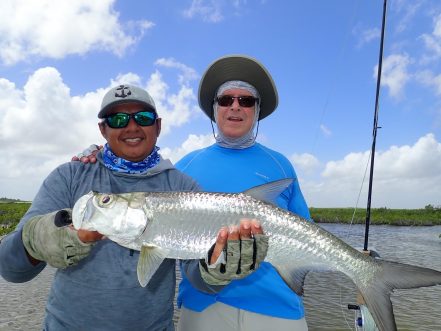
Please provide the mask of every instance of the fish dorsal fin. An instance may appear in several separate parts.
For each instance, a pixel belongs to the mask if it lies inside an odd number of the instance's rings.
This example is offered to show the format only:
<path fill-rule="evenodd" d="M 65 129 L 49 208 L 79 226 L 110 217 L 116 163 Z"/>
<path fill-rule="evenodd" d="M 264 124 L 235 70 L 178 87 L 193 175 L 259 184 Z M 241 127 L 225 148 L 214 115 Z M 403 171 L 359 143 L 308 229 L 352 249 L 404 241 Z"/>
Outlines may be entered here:
<path fill-rule="evenodd" d="M 142 245 L 137 268 L 138 280 L 141 286 L 145 287 L 148 283 L 163 261 L 167 255 L 167 250 L 153 245 Z"/>
<path fill-rule="evenodd" d="M 286 178 L 279 180 L 275 181 L 253 187 L 243 192 L 243 193 L 252 197 L 259 200 L 268 202 L 276 205 L 276 198 L 295 180 L 292 178 Z"/>

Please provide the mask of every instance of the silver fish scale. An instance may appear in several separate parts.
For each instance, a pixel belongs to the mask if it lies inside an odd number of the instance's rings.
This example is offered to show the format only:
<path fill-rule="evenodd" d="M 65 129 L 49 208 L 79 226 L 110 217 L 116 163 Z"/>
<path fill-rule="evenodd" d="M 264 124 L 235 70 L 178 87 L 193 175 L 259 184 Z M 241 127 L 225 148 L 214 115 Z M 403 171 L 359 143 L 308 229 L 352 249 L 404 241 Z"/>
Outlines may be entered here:
<path fill-rule="evenodd" d="M 359 252 L 338 238 L 316 225 L 301 218 L 294 214 L 244 194 L 226 194 L 183 192 L 119 194 L 98 197 L 98 203 L 91 205 L 89 200 L 95 195 L 91 192 L 79 199 L 73 209 L 72 216 L 75 228 L 95 229 L 123 246 L 139 250 L 144 246 L 156 247 L 161 250 L 149 249 L 143 250 L 138 266 L 138 276 L 142 284 L 146 285 L 158 266 L 150 261 L 160 261 L 164 258 L 191 259 L 203 258 L 215 241 L 219 229 L 224 226 L 237 225 L 242 218 L 254 218 L 259 220 L 270 240 L 269 248 L 266 260 L 272 263 L 284 279 L 296 291 L 301 294 L 305 272 L 313 270 L 332 270 L 342 272 L 352 279 L 359 289 L 380 331 L 395 331 L 396 327 L 389 295 L 396 288 L 413 288 L 441 284 L 441 273 L 435 270 L 374 259 Z M 260 191 L 258 190 L 250 193 L 260 197 Z"/>
<path fill-rule="evenodd" d="M 202 258 L 215 241 L 217 233 L 221 227 L 238 224 L 241 218 L 256 218 L 255 213 L 246 210 L 247 199 L 233 199 L 229 196 L 224 194 L 214 194 L 187 192 L 178 192 L 174 193 L 146 193 L 146 209 L 152 212 L 152 217 L 142 238 L 142 242 L 154 244 L 169 250 L 168 256 L 183 259 Z M 225 209 L 229 205 L 234 208 Z M 208 218 L 210 223 L 206 224 Z"/>
<path fill-rule="evenodd" d="M 210 247 L 214 244 L 218 232 L 221 227 L 239 224 L 241 218 L 255 218 L 261 222 L 264 230 L 271 240 L 266 260 L 279 266 L 287 265 L 303 268 L 325 270 L 331 269 L 341 271 L 351 276 L 356 274 L 363 279 L 366 278 L 366 268 L 374 268 L 372 262 L 368 263 L 363 255 L 336 237 L 317 226 L 287 211 L 244 194 L 232 194 L 197 192 L 188 192 L 140 193 L 118 194 L 113 196 L 115 200 L 111 205 L 102 207 L 94 203 L 96 210 L 93 217 L 82 225 L 86 228 L 95 229 L 106 235 L 115 242 L 132 249 L 141 250 L 142 245 L 155 245 L 167 250 L 167 257 L 181 259 L 196 259 L 203 258 Z"/>
<path fill-rule="evenodd" d="M 323 270 L 333 265 L 333 269 L 348 273 L 348 263 L 352 272 L 363 274 L 369 264 L 360 253 L 333 235 L 291 213 L 267 203 L 243 194 L 232 195 L 219 193 L 192 192 L 146 193 L 146 209 L 152 212 L 152 217 L 146 230 L 141 239 L 143 243 L 154 244 L 169 250 L 167 256 L 171 258 L 188 259 L 203 258 L 208 250 L 214 243 L 219 229 L 224 226 L 237 225 L 242 218 L 255 218 L 261 222 L 265 232 L 270 237 L 270 244 L 266 260 L 270 262 L 274 261 L 281 265 L 294 263 L 298 267 Z M 362 259 L 353 259 L 357 255 Z M 210 219 L 210 224 L 205 223 Z"/>

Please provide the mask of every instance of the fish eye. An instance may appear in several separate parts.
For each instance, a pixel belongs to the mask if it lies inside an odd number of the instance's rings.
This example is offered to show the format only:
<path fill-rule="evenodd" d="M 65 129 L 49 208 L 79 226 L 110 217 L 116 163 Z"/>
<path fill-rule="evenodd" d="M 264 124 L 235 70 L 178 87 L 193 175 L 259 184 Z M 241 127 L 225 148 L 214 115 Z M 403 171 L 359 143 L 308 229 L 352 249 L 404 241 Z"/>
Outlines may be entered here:
<path fill-rule="evenodd" d="M 110 205 L 113 201 L 114 200 L 112 195 L 109 195 L 105 194 L 97 197 L 97 201 L 99 206 L 102 207 L 106 207 Z"/>

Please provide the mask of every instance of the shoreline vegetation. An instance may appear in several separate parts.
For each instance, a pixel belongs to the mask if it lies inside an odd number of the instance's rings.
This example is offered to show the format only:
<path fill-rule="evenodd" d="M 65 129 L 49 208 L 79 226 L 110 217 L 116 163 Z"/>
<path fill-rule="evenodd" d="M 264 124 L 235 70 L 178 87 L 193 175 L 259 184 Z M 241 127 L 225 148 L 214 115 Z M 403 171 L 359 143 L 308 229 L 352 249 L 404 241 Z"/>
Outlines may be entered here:
<path fill-rule="evenodd" d="M 441 225 L 441 207 L 435 207 L 430 204 L 421 209 L 390 209 L 385 207 L 381 208 L 371 208 L 371 224 L 376 225 L 416 226 L 424 226 Z M 354 208 L 320 208 L 310 207 L 311 216 L 316 223 L 341 223 L 350 224 L 353 217 L 352 224 L 364 224 L 366 216 L 366 209 L 357 209 L 354 214 Z M 30 206 L 31 202 L 26 202 L 15 200 L 2 198 L 0 201 L 0 237 L 7 234 L 13 230 Z"/>
<path fill-rule="evenodd" d="M 433 207 L 432 205 L 428 205 L 424 208 L 420 209 L 390 209 L 385 207 L 379 208 L 371 208 L 370 220 L 370 224 L 375 225 L 417 226 L 428 226 L 441 225 L 441 207 Z M 354 224 L 364 224 L 366 220 L 366 209 L 357 209 L 354 214 L 354 208 L 310 208 L 311 217 L 318 223 L 341 223 L 348 224 L 352 222 Z"/>

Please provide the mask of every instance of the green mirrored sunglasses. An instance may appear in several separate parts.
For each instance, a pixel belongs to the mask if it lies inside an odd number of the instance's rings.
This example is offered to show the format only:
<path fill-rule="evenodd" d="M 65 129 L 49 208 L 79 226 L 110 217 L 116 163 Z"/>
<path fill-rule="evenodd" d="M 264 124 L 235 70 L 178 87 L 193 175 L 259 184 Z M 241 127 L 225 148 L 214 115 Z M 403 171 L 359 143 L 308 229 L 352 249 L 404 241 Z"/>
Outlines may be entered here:
<path fill-rule="evenodd" d="M 141 126 L 150 126 L 154 124 L 157 118 L 157 114 L 153 112 L 149 111 L 141 111 L 132 114 L 124 113 L 118 113 L 112 114 L 106 117 L 105 121 L 109 127 L 118 129 L 119 128 L 123 128 L 127 126 L 132 117 L 136 123 Z"/>

